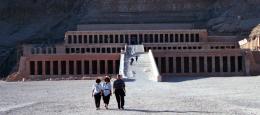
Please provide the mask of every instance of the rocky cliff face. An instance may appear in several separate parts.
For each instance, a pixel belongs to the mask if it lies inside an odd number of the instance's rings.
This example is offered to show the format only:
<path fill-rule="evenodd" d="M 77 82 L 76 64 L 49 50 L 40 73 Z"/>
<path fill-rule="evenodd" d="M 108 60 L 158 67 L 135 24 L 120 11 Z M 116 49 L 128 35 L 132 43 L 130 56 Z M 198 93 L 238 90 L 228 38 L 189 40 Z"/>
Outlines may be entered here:
<path fill-rule="evenodd" d="M 258 25 L 255 27 L 254 27 L 249 36 L 251 38 L 253 38 L 257 36 L 260 36 L 260 24 Z"/>
<path fill-rule="evenodd" d="M 12 44 L 19 41 L 34 40 L 42 41 L 42 39 L 49 40 L 58 39 L 62 39 L 66 30 L 72 30 L 77 24 L 84 23 L 194 23 L 198 23 L 204 27 L 216 32 L 227 33 L 247 32 L 260 21 L 260 7 L 256 7 L 260 5 L 260 0 L 75 0 L 63 0 L 62 2 L 59 0 L 13 0 L 2 0 L 0 6 L 0 27 L 1 25 L 0 34 L 0 45 L 7 44 Z"/>
<path fill-rule="evenodd" d="M 22 42 L 36 42 L 40 43 L 50 41 L 62 40 L 65 31 L 75 29 L 77 24 L 86 23 L 193 23 L 199 27 L 207 28 L 213 33 L 235 34 L 248 33 L 251 29 L 251 28 L 260 23 L 260 0 L 63 0 L 62 2 L 59 0 L 1 0 L 0 9 L 0 46 L 3 47 L 15 46 L 15 44 Z"/>

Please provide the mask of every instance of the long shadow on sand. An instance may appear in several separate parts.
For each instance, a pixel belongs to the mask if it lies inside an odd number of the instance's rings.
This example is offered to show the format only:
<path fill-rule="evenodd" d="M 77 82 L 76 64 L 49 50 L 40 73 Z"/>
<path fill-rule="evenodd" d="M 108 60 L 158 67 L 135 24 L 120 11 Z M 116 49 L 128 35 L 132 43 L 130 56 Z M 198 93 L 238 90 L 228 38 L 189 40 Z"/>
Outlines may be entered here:
<path fill-rule="evenodd" d="M 136 80 L 134 79 L 122 79 L 126 82 L 134 82 Z"/>
<path fill-rule="evenodd" d="M 194 80 L 203 79 L 210 78 L 208 77 L 185 77 L 181 76 L 171 77 L 166 76 L 168 77 L 164 76 L 166 77 L 162 77 L 162 82 L 180 82 Z"/>
<path fill-rule="evenodd" d="M 138 109 L 125 109 L 121 111 L 133 111 L 137 112 L 152 113 L 196 113 L 205 114 L 220 113 L 218 112 L 201 111 L 185 111 L 171 110 L 152 110 Z M 109 109 L 112 110 L 119 110 L 117 109 Z"/>

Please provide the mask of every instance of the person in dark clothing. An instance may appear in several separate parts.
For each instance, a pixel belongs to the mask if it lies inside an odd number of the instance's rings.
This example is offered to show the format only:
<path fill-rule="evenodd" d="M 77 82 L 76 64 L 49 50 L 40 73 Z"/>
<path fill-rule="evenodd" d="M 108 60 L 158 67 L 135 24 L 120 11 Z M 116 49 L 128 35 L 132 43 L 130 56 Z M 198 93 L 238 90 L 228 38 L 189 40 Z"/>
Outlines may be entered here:
<path fill-rule="evenodd" d="M 132 65 L 134 61 L 134 58 L 131 58 L 130 63 L 130 65 Z"/>
<path fill-rule="evenodd" d="M 117 75 L 117 80 L 114 81 L 113 86 L 114 91 L 118 105 L 118 109 L 124 109 L 124 102 L 125 90 L 126 92 L 125 87 L 125 82 L 121 79 L 121 75 Z"/>
<path fill-rule="evenodd" d="M 92 92 L 92 97 L 94 97 L 95 101 L 96 109 L 99 110 L 100 108 L 100 103 L 102 92 L 102 87 L 100 83 L 102 81 L 100 79 L 96 79 L 96 84 L 93 85 Z"/>
<path fill-rule="evenodd" d="M 135 57 L 137 63 L 138 58 L 137 54 Z"/>

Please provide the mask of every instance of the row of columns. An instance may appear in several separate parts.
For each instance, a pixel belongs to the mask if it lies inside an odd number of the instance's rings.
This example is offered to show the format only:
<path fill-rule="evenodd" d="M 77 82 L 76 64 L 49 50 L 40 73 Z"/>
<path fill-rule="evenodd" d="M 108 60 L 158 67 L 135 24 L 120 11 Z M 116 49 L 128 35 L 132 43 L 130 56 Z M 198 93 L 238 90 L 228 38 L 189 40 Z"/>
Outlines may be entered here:
<path fill-rule="evenodd" d="M 68 53 L 120 53 L 122 49 L 123 51 L 124 49 L 124 47 L 105 47 L 107 48 L 101 47 L 97 47 L 99 48 L 95 47 L 90 48 L 92 47 L 88 48 L 65 48 L 65 52 Z"/>
<path fill-rule="evenodd" d="M 150 49 L 155 50 L 168 50 L 166 49 L 171 50 L 185 50 L 198 49 L 202 49 L 202 46 L 170 46 L 168 47 L 147 47 L 143 48 L 146 50 L 144 51 L 149 51 Z"/>
<path fill-rule="evenodd" d="M 181 58 L 181 72 L 179 73 L 226 73 L 226 72 L 229 73 L 231 72 L 231 59 L 230 61 L 231 56 L 195 56 L 197 57 L 192 56 L 188 57 L 189 56 L 186 56 L 182 57 L 178 57 Z M 169 57 L 156 57 L 157 63 L 158 68 L 160 72 L 165 73 L 177 73 L 177 66 L 176 57 L 172 57 L 173 59 L 172 67 L 173 67 L 171 71 L 169 65 L 172 63 L 169 63 Z M 242 56 L 234 56 L 235 62 L 234 60 L 235 73 L 243 72 L 244 70 L 244 62 L 242 58 Z M 216 62 L 215 57 L 219 57 L 219 63 L 220 67 L 219 68 L 219 72 L 216 72 L 215 70 L 216 66 Z M 223 61 L 223 57 L 227 57 L 227 71 L 225 72 L 223 70 L 224 65 Z M 185 72 L 185 65 L 184 58 L 188 58 L 188 64 L 189 72 Z M 196 60 L 196 72 L 191 71 L 195 68 L 192 67 L 193 63 L 192 62 L 192 58 L 195 58 Z M 200 68 L 200 57 L 203 57 L 204 60 L 203 61 L 204 67 L 202 71 Z M 208 66 L 209 66 L 207 61 L 208 57 L 211 58 L 211 70 L 212 70 L 211 72 L 208 70 Z M 162 61 L 160 60 L 163 58 L 165 58 L 166 62 L 166 64 L 164 65 L 162 65 Z M 161 66 L 165 66 L 166 70 L 162 70 L 163 67 Z M 239 63 L 242 63 L 241 64 L 241 68 L 239 68 Z M 240 62 L 239 62 L 238 58 L 241 58 Z M 240 69 L 242 70 L 239 70 Z"/>
<path fill-rule="evenodd" d="M 38 47 L 34 48 L 35 47 L 31 48 L 31 54 L 55 54 L 56 52 L 56 48 L 54 47 Z"/>
<path fill-rule="evenodd" d="M 155 41 L 162 43 L 175 42 L 199 42 L 199 37 L 200 37 L 198 33 L 183 33 L 177 34 L 168 33 L 160 34 L 156 34 L 152 33 L 154 34 L 119 34 L 101 35 L 67 35 L 66 39 L 65 37 L 65 42 L 69 44 L 75 44 L 94 43 L 100 43 L 101 40 L 103 44 L 104 43 L 131 43 L 131 38 L 136 38 L 138 44 L 139 43 L 144 43 L 142 42 L 151 43 L 155 43 Z M 105 42 L 105 38 L 106 40 L 108 42 Z M 158 39 L 158 40 L 155 39 L 159 38 Z M 102 35 L 102 39 L 101 37 Z M 90 40 L 91 38 L 91 42 Z M 146 39 L 148 40 L 145 40 Z M 113 42 L 110 42 L 111 41 Z"/>
<path fill-rule="evenodd" d="M 30 68 L 29 71 L 30 75 L 66 75 L 70 75 L 70 67 L 73 67 L 73 73 L 72 75 L 78 75 L 104 74 L 116 74 L 118 73 L 119 65 L 120 61 L 118 60 L 74 60 L 76 61 L 69 60 L 65 61 L 61 60 L 62 61 L 29 61 L 28 68 Z M 105 68 L 104 73 L 101 73 L 100 69 L 101 69 L 100 61 L 104 61 L 105 62 L 104 67 Z M 112 61 L 112 65 L 113 71 L 109 73 L 108 66 L 108 61 Z M 62 74 L 62 62 L 64 62 L 66 63 L 65 67 L 66 69 L 65 74 Z M 49 69 L 50 73 L 48 74 L 47 73 L 46 67 L 48 66 L 45 64 L 49 62 L 50 64 Z M 54 68 L 54 62 L 58 62 L 57 68 Z M 96 68 L 94 68 L 93 62 L 95 61 L 96 63 Z M 78 61 L 82 67 L 78 68 L 78 65 L 77 65 Z M 76 73 L 78 72 L 78 69 L 82 69 L 80 74 Z M 85 66 L 86 67 L 88 68 L 87 73 L 89 74 L 86 74 Z M 71 63 L 69 62 L 73 62 L 73 66 L 69 64 Z M 57 69 L 57 74 L 55 74 L 55 69 Z M 87 63 L 88 63 L 88 65 L 84 65 Z M 41 73 L 39 74 L 39 73 L 41 70 Z M 93 71 L 96 70 L 96 72 Z M 42 69 L 40 70 L 38 69 Z M 35 64 L 32 64 L 33 63 Z"/>

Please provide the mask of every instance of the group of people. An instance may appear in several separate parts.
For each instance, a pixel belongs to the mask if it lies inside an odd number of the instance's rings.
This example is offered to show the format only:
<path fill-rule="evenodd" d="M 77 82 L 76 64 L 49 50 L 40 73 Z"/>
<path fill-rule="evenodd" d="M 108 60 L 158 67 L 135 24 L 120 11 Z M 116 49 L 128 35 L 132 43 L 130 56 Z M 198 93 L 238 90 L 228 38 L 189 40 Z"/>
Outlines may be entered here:
<path fill-rule="evenodd" d="M 96 79 L 96 83 L 93 85 L 92 92 L 92 97 L 94 97 L 96 108 L 98 110 L 100 109 L 100 105 L 101 97 L 103 97 L 104 105 L 105 103 L 105 108 L 108 109 L 109 101 L 110 101 L 110 97 L 112 94 L 112 86 L 110 82 L 111 77 L 106 76 L 104 79 L 104 83 L 101 83 L 101 79 Z M 117 79 L 114 81 L 113 86 L 113 93 L 115 94 L 118 105 L 118 109 L 124 109 L 124 98 L 126 90 L 125 89 L 125 83 L 122 79 L 122 77 L 121 75 L 117 75 Z"/>

